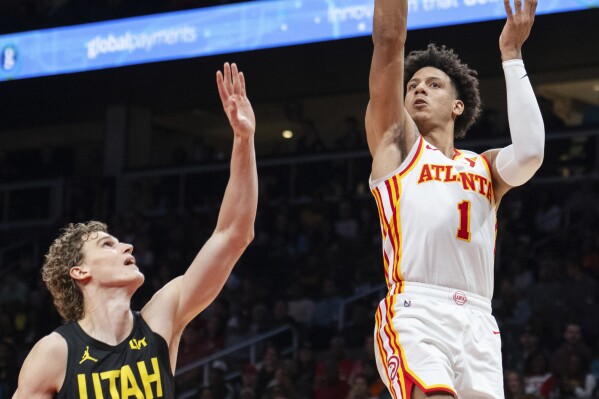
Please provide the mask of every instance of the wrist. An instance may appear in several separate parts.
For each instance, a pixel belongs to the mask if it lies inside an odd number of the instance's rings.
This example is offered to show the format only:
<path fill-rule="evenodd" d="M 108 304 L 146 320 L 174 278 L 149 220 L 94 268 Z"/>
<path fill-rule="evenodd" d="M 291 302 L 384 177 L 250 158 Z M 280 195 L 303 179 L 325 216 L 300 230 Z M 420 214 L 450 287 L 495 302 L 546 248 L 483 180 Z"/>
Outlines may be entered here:
<path fill-rule="evenodd" d="M 520 49 L 512 48 L 514 49 L 501 49 L 501 57 L 502 61 L 506 61 L 514 59 L 522 59 L 522 53 Z"/>

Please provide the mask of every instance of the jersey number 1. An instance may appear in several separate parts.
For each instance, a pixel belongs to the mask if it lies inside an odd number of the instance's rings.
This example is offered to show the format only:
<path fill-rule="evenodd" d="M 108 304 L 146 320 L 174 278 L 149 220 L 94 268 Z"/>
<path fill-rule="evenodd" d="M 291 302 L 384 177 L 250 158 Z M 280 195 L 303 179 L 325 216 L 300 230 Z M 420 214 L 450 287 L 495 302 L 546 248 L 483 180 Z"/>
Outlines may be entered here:
<path fill-rule="evenodd" d="M 464 200 L 459 202 L 457 206 L 459 214 L 459 226 L 456 237 L 459 239 L 469 242 L 471 237 L 470 228 L 470 211 L 471 205 L 470 201 Z"/>

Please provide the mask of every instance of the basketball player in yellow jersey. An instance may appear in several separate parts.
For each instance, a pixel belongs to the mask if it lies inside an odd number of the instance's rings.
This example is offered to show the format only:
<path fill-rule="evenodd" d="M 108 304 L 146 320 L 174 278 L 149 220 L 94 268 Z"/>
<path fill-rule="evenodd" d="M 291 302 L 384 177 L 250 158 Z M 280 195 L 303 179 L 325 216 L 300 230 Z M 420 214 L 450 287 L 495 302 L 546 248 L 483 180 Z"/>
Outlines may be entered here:
<path fill-rule="evenodd" d="M 252 107 L 246 95 L 245 78 L 235 65 L 226 63 L 223 70 L 216 73 L 218 91 L 234 134 L 229 178 L 214 231 L 185 272 L 162 287 L 138 313 L 130 309 L 131 297 L 144 282 L 144 277 L 136 264 L 132 246 L 107 233 L 105 224 L 97 222 L 70 224 L 51 246 L 42 269 L 43 278 L 52 295 L 59 312 L 66 323 L 36 343 L 24 362 L 13 399 L 90 398 L 175 398 L 173 377 L 181 335 L 186 325 L 218 295 L 233 267 L 253 238 L 257 203 L 257 175 L 254 145 L 255 120 Z"/>
<path fill-rule="evenodd" d="M 499 45 L 507 87 L 508 115 L 512 144 L 504 148 L 489 150 L 481 154 L 455 149 L 453 139 L 463 137 L 481 111 L 476 72 L 461 62 L 452 50 L 431 45 L 425 50 L 404 54 L 408 8 L 408 0 L 375 0 L 373 35 L 374 48 L 369 82 L 370 100 L 366 113 L 367 140 L 373 159 L 370 186 L 378 207 L 383 239 L 383 265 L 389 292 L 376 311 L 375 346 L 379 371 L 393 398 L 503 398 L 500 332 L 491 311 L 493 281 L 496 210 L 503 196 L 510 188 L 524 183 L 531 178 L 543 162 L 544 130 L 541 114 L 523 63 L 521 49 L 532 28 L 537 0 L 515 0 L 514 6 L 504 0 L 507 19 L 499 40 Z"/>

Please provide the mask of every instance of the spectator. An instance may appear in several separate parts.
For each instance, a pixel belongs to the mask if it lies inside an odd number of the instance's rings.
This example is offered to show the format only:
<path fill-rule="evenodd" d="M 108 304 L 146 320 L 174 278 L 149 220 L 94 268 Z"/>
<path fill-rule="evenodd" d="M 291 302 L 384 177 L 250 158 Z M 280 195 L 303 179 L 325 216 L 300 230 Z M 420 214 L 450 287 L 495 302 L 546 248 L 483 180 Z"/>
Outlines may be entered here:
<path fill-rule="evenodd" d="M 552 354 L 551 363 L 551 367 L 554 374 L 563 375 L 567 367 L 571 360 L 571 355 L 577 355 L 581 360 L 583 364 L 589 364 L 592 357 L 592 353 L 591 350 L 583 341 L 581 328 L 579 323 L 573 321 L 566 324 L 564 332 L 562 345 Z"/>
<path fill-rule="evenodd" d="M 524 363 L 524 368 L 523 372 L 524 378 L 525 392 L 532 395 L 539 396 L 541 388 L 552 375 L 549 365 L 549 359 L 546 353 L 540 350 L 536 350 L 528 354 Z"/>
<path fill-rule="evenodd" d="M 316 383 L 315 394 L 314 399 L 346 399 L 349 392 L 349 386 L 346 381 L 339 378 L 338 366 L 334 360 L 330 359 L 322 365 L 322 376 Z"/>
<path fill-rule="evenodd" d="M 297 357 L 294 361 L 294 380 L 298 394 L 301 399 L 309 399 L 313 398 L 314 392 L 314 380 L 316 368 L 316 361 L 313 348 L 310 342 L 304 341 L 299 345 Z"/>
<path fill-rule="evenodd" d="M 300 396 L 298 392 L 293 378 L 294 372 L 294 365 L 292 361 L 287 358 L 280 363 L 275 372 L 274 378 L 267 384 L 266 391 L 262 399 L 300 399 Z"/>
<path fill-rule="evenodd" d="M 592 374 L 590 374 L 583 358 L 575 353 L 571 353 L 568 357 L 564 359 L 565 363 L 563 369 L 558 373 L 554 373 L 540 388 L 541 396 L 545 399 L 590 399 L 593 392 L 596 387 L 596 381 Z"/>
<path fill-rule="evenodd" d="M 504 343 L 504 368 L 522 372 L 525 367 L 526 361 L 531 354 L 539 350 L 539 338 L 537 333 L 533 327 L 529 324 L 527 324 L 518 337 L 518 346 L 514 345 L 510 342 L 508 343 Z"/>
<path fill-rule="evenodd" d="M 310 120 L 303 120 L 301 129 L 300 136 L 297 143 L 296 151 L 301 154 L 306 153 L 320 152 L 324 150 L 325 146 L 315 125 L 314 121 Z"/>
<path fill-rule="evenodd" d="M 522 375 L 517 372 L 513 370 L 504 370 L 504 385 L 505 399 L 525 399 L 524 380 Z"/>
<path fill-rule="evenodd" d="M 338 290 L 334 280 L 327 278 L 322 283 L 322 289 L 320 298 L 316 301 L 312 318 L 312 329 L 315 336 L 314 339 L 318 341 L 318 349 L 325 339 L 329 339 L 336 330 L 342 299 L 338 292 Z"/>
<path fill-rule="evenodd" d="M 266 390 L 268 383 L 275 377 L 275 373 L 279 365 L 279 350 L 273 343 L 269 343 L 266 348 L 263 361 L 258 366 L 258 372 L 256 378 L 256 396 L 261 399 Z"/>
<path fill-rule="evenodd" d="M 255 398 L 256 378 L 257 370 L 255 366 L 251 364 L 247 364 L 243 367 L 239 383 L 235 390 L 237 394 L 236 399 L 241 399 L 245 397 L 249 397 L 246 399 Z"/>
<path fill-rule="evenodd" d="M 353 381 L 348 395 L 346 399 L 371 399 L 368 386 L 368 382 L 364 376 L 359 374 Z"/>
<path fill-rule="evenodd" d="M 327 366 L 331 363 L 336 365 L 337 369 L 336 377 L 343 381 L 348 381 L 352 371 L 355 366 L 355 361 L 349 358 L 345 344 L 345 338 L 341 335 L 336 335 L 331 339 L 329 349 L 323 360 L 318 363 L 316 367 L 315 379 L 317 385 L 324 379 L 326 378 Z M 328 377 L 332 377 L 330 374 Z"/>
<path fill-rule="evenodd" d="M 357 360 L 354 362 L 354 366 L 350 374 L 349 382 L 353 387 L 355 379 L 359 376 L 363 377 L 368 387 L 369 395 L 371 397 L 377 398 L 384 394 L 389 394 L 377 370 L 376 359 L 374 348 L 374 336 L 371 334 L 367 334 L 364 339 L 364 345 Z"/>
<path fill-rule="evenodd" d="M 228 368 L 226 363 L 222 360 L 217 360 L 212 363 L 210 371 L 209 382 L 210 384 L 208 388 L 210 392 L 212 399 L 234 399 L 234 390 L 232 386 L 226 380 L 226 375 Z"/>

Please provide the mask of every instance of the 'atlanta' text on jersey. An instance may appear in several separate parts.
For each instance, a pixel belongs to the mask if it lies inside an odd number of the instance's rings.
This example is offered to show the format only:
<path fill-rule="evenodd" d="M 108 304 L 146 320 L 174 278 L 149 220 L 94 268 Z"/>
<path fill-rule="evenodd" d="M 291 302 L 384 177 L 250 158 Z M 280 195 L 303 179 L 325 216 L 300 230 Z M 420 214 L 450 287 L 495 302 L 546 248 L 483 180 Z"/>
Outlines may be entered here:
<path fill-rule="evenodd" d="M 486 197 L 490 204 L 493 199 L 493 189 L 491 180 L 482 175 L 477 174 L 470 172 L 457 172 L 453 165 L 423 164 L 421 170 L 418 181 L 418 184 L 426 182 L 437 181 L 447 183 L 461 183 L 464 190 L 475 191 Z"/>

